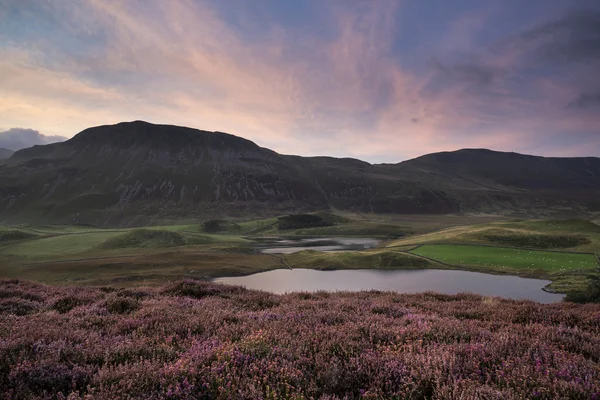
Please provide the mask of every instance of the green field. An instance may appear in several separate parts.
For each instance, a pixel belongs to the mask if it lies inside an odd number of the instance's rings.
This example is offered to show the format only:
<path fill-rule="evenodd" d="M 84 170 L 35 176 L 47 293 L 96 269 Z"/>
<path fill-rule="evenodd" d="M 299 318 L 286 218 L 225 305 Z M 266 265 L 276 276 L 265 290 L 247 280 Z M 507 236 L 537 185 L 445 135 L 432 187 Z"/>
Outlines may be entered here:
<path fill-rule="evenodd" d="M 552 272 L 564 272 L 575 269 L 594 269 L 597 265 L 597 260 L 593 254 L 569 253 L 546 251 L 537 251 L 521 249 L 470 245 L 422 245 L 411 251 L 411 253 L 454 265 L 478 266 L 494 268 L 515 268 L 534 271 L 541 270 Z"/>
<path fill-rule="evenodd" d="M 169 226 L 167 227 L 155 227 L 144 229 L 128 229 L 112 230 L 92 229 L 88 228 L 83 232 L 64 230 L 59 233 L 54 232 L 45 234 L 38 234 L 30 239 L 9 241 L 0 244 L 0 256 L 13 256 L 20 257 L 30 260 L 38 260 L 51 259 L 74 255 L 99 256 L 109 250 L 122 250 L 140 248 L 157 248 L 185 246 L 199 244 L 225 244 L 240 245 L 249 241 L 239 236 L 220 234 L 202 234 L 195 232 L 188 232 L 180 226 Z M 156 232 L 158 235 L 145 235 L 149 237 L 135 238 L 137 232 Z"/>

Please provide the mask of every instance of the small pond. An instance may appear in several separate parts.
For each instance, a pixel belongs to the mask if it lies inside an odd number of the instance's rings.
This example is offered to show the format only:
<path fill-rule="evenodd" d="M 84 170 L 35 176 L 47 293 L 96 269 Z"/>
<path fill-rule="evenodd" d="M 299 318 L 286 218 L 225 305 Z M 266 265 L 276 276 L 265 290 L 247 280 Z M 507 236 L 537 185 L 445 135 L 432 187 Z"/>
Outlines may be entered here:
<path fill-rule="evenodd" d="M 542 290 L 551 281 L 504 275 L 494 275 L 468 271 L 427 269 L 419 270 L 346 270 L 324 271 L 305 269 L 285 270 L 281 269 L 239 277 L 227 277 L 214 279 L 214 282 L 244 286 L 250 289 L 262 290 L 279 294 L 301 291 L 311 292 L 323 290 L 328 291 L 355 291 L 370 290 L 393 291 L 401 293 L 414 293 L 431 291 L 448 294 L 467 292 L 488 296 L 496 296 L 515 299 L 527 299 L 543 303 L 560 302 L 564 295 L 548 293 Z"/>
<path fill-rule="evenodd" d="M 340 251 L 353 251 L 362 250 L 375 247 L 380 243 L 380 240 L 369 238 L 329 237 L 327 238 L 304 238 L 300 239 L 296 238 L 291 239 L 279 238 L 262 238 L 256 241 L 256 246 L 262 253 L 269 254 L 289 254 L 300 251 L 311 249 L 325 252 Z"/>

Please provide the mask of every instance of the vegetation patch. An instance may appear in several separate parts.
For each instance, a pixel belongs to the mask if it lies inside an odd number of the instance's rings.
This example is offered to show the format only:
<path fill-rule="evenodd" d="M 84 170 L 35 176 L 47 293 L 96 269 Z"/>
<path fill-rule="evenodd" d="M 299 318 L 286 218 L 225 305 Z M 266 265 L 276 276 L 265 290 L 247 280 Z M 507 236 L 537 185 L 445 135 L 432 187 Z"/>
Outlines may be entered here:
<path fill-rule="evenodd" d="M 286 261 L 294 268 L 306 268 L 322 270 L 349 269 L 374 268 L 375 269 L 399 269 L 426 268 L 432 265 L 428 260 L 406 254 L 391 251 L 359 252 L 321 252 L 313 250 L 304 250 L 304 251 L 293 253 L 285 256 Z"/>
<path fill-rule="evenodd" d="M 275 295 L 217 284 L 187 281 L 147 290 L 143 301 L 128 303 L 134 299 L 92 288 L 73 288 L 0 282 L 0 287 L 17 291 L 33 291 L 46 301 L 35 305 L 10 306 L 10 315 L 0 317 L 0 385 L 6 398 L 27 399 L 318 399 L 591 399 L 600 397 L 600 334 L 598 327 L 600 304 L 541 304 L 472 295 L 400 294 L 376 292 Z M 51 309 L 51 300 L 72 295 L 74 291 L 95 300 L 72 313 L 59 314 Z M 101 308 L 106 303 L 109 313 Z"/>
<path fill-rule="evenodd" d="M 118 314 L 123 314 L 130 313 L 136 310 L 140 307 L 140 301 L 135 298 L 129 297 L 124 297 L 116 295 L 110 295 L 106 301 L 106 308 L 109 313 Z"/>
<path fill-rule="evenodd" d="M 488 234 L 484 234 L 483 237 L 490 242 L 508 246 L 529 248 L 542 249 L 563 249 L 575 247 L 582 245 L 590 244 L 592 242 L 587 237 L 578 235 L 559 235 L 537 234 L 525 234 L 513 233 L 508 235 Z"/>
<path fill-rule="evenodd" d="M 166 230 L 144 229 L 136 229 L 108 239 L 101 244 L 101 248 L 108 249 L 133 248 L 171 247 L 184 246 L 188 244 L 188 242 L 182 234 Z"/>
<path fill-rule="evenodd" d="M 192 297 L 193 298 L 200 299 L 211 296 L 229 297 L 233 294 L 240 294 L 247 290 L 238 286 L 221 285 L 217 284 L 211 284 L 203 282 L 191 281 L 188 280 L 169 285 L 163 288 L 161 292 L 168 295 Z"/>
<path fill-rule="evenodd" d="M 317 212 L 313 214 L 320 217 L 324 220 L 332 224 L 342 224 L 351 222 L 351 220 L 347 218 L 333 213 L 327 212 Z"/>
<path fill-rule="evenodd" d="M 51 308 L 63 314 L 68 312 L 72 310 L 73 308 L 87 304 L 90 302 L 89 300 L 80 298 L 71 295 L 65 296 L 60 298 L 52 304 Z"/>
<path fill-rule="evenodd" d="M 31 239 L 37 237 L 38 235 L 23 231 L 19 230 L 0 230 L 0 243 L 5 242 Z"/>
<path fill-rule="evenodd" d="M 207 233 L 219 233 L 228 232 L 233 233 L 241 231 L 241 226 L 233 222 L 224 220 L 210 220 L 202 223 L 202 230 Z"/>
<path fill-rule="evenodd" d="M 532 270 L 539 270 L 549 272 L 562 272 L 595 268 L 597 264 L 596 257 L 592 254 L 555 252 L 496 247 L 492 246 L 460 245 L 439 245 L 427 244 L 416 248 L 410 252 L 415 254 L 453 265 L 462 266 L 482 266 L 500 270 L 504 267 L 523 271 Z"/>
<path fill-rule="evenodd" d="M 522 247 L 536 249 L 574 249 L 580 252 L 593 252 L 600 249 L 600 226 L 588 220 L 578 219 L 568 219 L 566 220 L 514 220 L 477 225 L 466 225 L 451 227 L 404 238 L 387 244 L 388 247 L 412 244 L 438 244 L 442 243 L 455 244 L 492 244 L 515 247 Z"/>
<path fill-rule="evenodd" d="M 564 300 L 577 303 L 600 303 L 600 270 L 599 273 L 595 275 L 590 276 L 587 287 L 583 291 L 568 293 Z"/>
<path fill-rule="evenodd" d="M 10 298 L 8 299 L 0 299 L 0 315 L 11 315 L 22 316 L 30 314 L 36 311 L 40 308 L 39 305 L 40 303 L 20 298 Z"/>
<path fill-rule="evenodd" d="M 567 219 L 559 220 L 553 219 L 555 220 L 536 220 L 523 222 L 523 225 L 533 228 L 543 230 L 569 231 L 574 232 L 587 232 L 600 233 L 600 227 L 591 221 L 582 219 Z"/>
<path fill-rule="evenodd" d="M 229 246 L 224 245 L 224 246 L 211 247 L 210 251 L 224 253 L 243 254 L 252 255 L 256 254 L 260 254 L 260 250 L 250 246 L 244 246 L 240 245 L 236 246 L 235 245 Z"/>
<path fill-rule="evenodd" d="M 294 214 L 292 215 L 284 216 L 278 218 L 278 228 L 281 230 L 285 230 L 307 228 L 316 227 L 331 226 L 335 224 L 331 220 L 319 215 L 311 214 Z"/>

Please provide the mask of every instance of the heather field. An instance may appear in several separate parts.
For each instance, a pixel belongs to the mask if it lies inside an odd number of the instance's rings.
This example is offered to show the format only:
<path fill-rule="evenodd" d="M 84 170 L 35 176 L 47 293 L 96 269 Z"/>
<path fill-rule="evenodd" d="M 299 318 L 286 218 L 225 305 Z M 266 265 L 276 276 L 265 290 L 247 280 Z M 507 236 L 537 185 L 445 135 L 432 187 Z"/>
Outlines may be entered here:
<path fill-rule="evenodd" d="M 413 295 L 373 292 L 349 293 L 299 293 L 280 296 L 228 286 L 190 281 L 178 282 L 156 289 L 125 289 L 82 287 L 51 287 L 33 282 L 0 281 L 0 396 L 5 399 L 305 399 L 525 399 L 600 399 L 600 305 L 562 303 L 549 305 L 468 295 L 449 296 L 430 293 Z"/>

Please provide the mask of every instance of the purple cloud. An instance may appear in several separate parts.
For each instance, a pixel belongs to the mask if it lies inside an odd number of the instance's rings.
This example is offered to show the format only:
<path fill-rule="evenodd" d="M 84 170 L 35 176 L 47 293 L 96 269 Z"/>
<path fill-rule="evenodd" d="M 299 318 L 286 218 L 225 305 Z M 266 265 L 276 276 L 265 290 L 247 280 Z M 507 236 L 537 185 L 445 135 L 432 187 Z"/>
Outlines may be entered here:
<path fill-rule="evenodd" d="M 57 136 L 49 136 L 41 134 L 39 131 L 31 129 L 17 128 L 12 128 L 5 131 L 0 131 L 0 148 L 3 148 L 15 151 L 37 145 L 41 145 L 64 141 L 67 137 Z"/>

